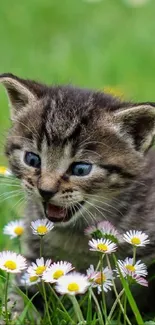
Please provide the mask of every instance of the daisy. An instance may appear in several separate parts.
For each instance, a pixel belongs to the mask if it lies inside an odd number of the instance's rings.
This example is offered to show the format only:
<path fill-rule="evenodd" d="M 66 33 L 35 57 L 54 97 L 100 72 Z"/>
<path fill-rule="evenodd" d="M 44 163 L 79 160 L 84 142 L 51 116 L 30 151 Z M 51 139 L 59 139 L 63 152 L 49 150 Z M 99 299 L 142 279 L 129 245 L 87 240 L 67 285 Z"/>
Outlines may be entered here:
<path fill-rule="evenodd" d="M 7 168 L 3 166 L 0 166 L 0 175 L 7 176 L 12 176 L 12 172 Z"/>
<path fill-rule="evenodd" d="M 27 272 L 30 274 L 34 274 L 36 276 L 42 276 L 45 271 L 48 270 L 52 262 L 52 261 L 53 260 L 49 259 L 45 262 L 44 263 L 44 259 L 42 256 L 40 259 L 38 258 L 35 263 L 33 261 L 32 264 L 28 267 Z"/>
<path fill-rule="evenodd" d="M 115 251 L 116 251 L 117 247 L 115 243 L 114 243 L 108 239 L 103 239 L 103 238 L 101 239 L 96 239 L 98 240 L 93 239 L 88 241 L 89 246 L 91 247 L 90 250 L 95 251 L 101 252 L 102 253 L 109 254 Z"/>
<path fill-rule="evenodd" d="M 98 224 L 98 228 L 101 232 L 102 233 L 102 237 L 106 237 L 104 238 L 109 239 L 115 242 L 118 242 L 120 238 L 120 236 L 118 232 L 112 224 L 108 221 L 103 221 L 99 223 Z"/>
<path fill-rule="evenodd" d="M 144 278 L 140 276 L 136 275 L 135 274 L 132 278 L 133 282 L 134 282 L 143 286 L 148 287 L 148 281 Z"/>
<path fill-rule="evenodd" d="M 103 288 L 103 289 L 106 293 L 109 290 L 111 290 L 113 275 L 112 271 L 107 267 L 102 269 L 102 273 L 94 270 L 94 266 L 92 265 L 90 265 L 90 267 L 87 271 L 87 275 L 89 280 L 91 283 L 92 287 L 97 287 L 98 292 L 99 294 L 102 290 L 102 286 Z"/>
<path fill-rule="evenodd" d="M 4 252 L 0 252 L 0 269 L 7 271 L 5 272 L 14 273 L 18 273 L 25 269 L 27 267 L 27 263 L 25 258 L 21 255 L 14 252 L 6 251 L 2 251 Z"/>
<path fill-rule="evenodd" d="M 87 277 L 77 272 L 73 272 L 71 273 L 66 275 L 60 278 L 57 283 L 55 288 L 57 289 L 55 290 L 61 294 L 67 294 L 72 295 L 81 294 L 85 293 L 89 286 L 90 286 L 90 282 L 88 281 Z"/>
<path fill-rule="evenodd" d="M 144 246 L 150 242 L 148 239 L 148 235 L 147 235 L 143 232 L 142 231 L 130 230 L 131 231 L 127 231 L 123 236 L 123 239 L 130 244 L 134 246 Z"/>
<path fill-rule="evenodd" d="M 43 274 L 42 279 L 46 282 L 48 282 L 53 283 L 58 281 L 60 277 L 64 276 L 65 275 L 72 270 L 73 270 L 74 267 L 69 263 L 65 261 L 59 261 L 61 262 L 53 263 L 52 266 Z"/>
<path fill-rule="evenodd" d="M 85 234 L 86 235 L 91 238 L 91 237 L 96 238 L 101 238 L 101 232 L 100 234 L 97 226 L 96 224 L 96 226 L 94 225 L 87 227 L 84 232 Z"/>
<path fill-rule="evenodd" d="M 54 227 L 53 222 L 49 221 L 46 219 L 39 219 L 35 221 L 33 221 L 31 222 L 31 226 L 33 234 L 43 236 L 51 231 L 53 228 Z"/>
<path fill-rule="evenodd" d="M 21 278 L 20 281 L 21 285 L 27 286 L 31 286 L 36 284 L 40 282 L 41 280 L 42 279 L 38 276 L 37 276 L 34 274 L 25 273 Z"/>
<path fill-rule="evenodd" d="M 24 233 L 25 229 L 24 222 L 21 220 L 10 221 L 4 228 L 3 231 L 4 234 L 9 235 L 12 240 L 13 238 L 21 236 Z"/>
<path fill-rule="evenodd" d="M 133 262 L 133 258 L 129 258 L 127 257 L 124 261 L 120 260 L 118 260 L 118 265 L 121 272 L 124 278 L 125 277 L 128 275 L 133 275 L 146 277 L 145 276 L 148 274 L 146 266 L 143 262 L 142 264 L 140 260 L 138 261 L 134 264 Z M 116 271 L 119 275 L 119 271 L 117 270 Z"/>

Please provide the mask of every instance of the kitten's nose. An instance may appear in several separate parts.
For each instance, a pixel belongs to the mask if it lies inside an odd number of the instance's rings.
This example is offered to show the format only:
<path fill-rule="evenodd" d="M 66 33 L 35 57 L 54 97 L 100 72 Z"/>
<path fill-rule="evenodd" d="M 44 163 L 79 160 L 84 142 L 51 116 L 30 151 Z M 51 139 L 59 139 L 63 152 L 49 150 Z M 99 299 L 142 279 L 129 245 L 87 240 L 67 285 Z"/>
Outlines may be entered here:
<path fill-rule="evenodd" d="M 44 200 L 48 201 L 49 200 L 56 194 L 57 190 L 49 190 L 51 191 L 47 190 L 38 189 L 40 194 Z"/>

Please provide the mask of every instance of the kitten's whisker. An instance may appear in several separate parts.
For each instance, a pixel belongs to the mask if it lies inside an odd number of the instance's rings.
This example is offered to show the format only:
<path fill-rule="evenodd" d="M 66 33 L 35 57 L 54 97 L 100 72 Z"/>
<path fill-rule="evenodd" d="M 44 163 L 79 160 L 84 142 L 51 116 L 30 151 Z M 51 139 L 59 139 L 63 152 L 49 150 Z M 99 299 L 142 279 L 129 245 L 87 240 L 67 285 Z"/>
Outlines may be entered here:
<path fill-rule="evenodd" d="M 89 216 L 93 222 L 94 224 L 95 218 L 92 212 L 87 209 L 84 205 L 81 205 L 81 206 L 83 209 Z M 88 224 L 88 221 L 87 222 Z"/>
<path fill-rule="evenodd" d="M 113 209 L 119 213 L 120 215 L 121 213 L 122 218 L 123 216 L 122 212 L 112 205 L 109 204 L 103 201 L 98 200 L 96 199 L 92 199 L 95 201 L 103 204 L 104 205 L 105 205 Z"/>
<path fill-rule="evenodd" d="M 85 217 L 82 212 L 82 209 L 81 209 L 83 206 L 78 201 L 76 205 L 80 207 L 79 211 L 82 216 L 82 217 L 84 220 L 86 224 L 89 224 L 89 222 L 86 217 Z M 86 213 L 87 213 L 87 210 Z M 88 214 L 89 215 L 89 214 Z M 89 216 L 90 217 L 90 216 Z"/>
<path fill-rule="evenodd" d="M 122 202 L 121 201 L 120 199 L 112 198 L 104 197 L 101 193 L 100 195 L 92 194 L 88 194 L 87 192 L 86 196 L 100 198 L 100 199 L 104 199 L 111 202 L 112 201 L 118 203 Z"/>
<path fill-rule="evenodd" d="M 26 137 L 14 135 L 15 136 L 11 136 L 11 138 L 21 138 L 23 140 L 28 140 L 28 142 L 34 143 L 32 142 L 34 141 Z"/>
<path fill-rule="evenodd" d="M 39 134 L 35 127 L 31 122 L 31 121 L 27 116 L 28 121 L 30 124 L 30 125 L 36 133 L 39 138 L 42 136 L 40 135 Z"/>
<path fill-rule="evenodd" d="M 0 200 L 0 204 L 5 201 L 13 198 L 14 197 L 18 197 L 20 193 L 18 193 L 14 194 L 10 195 L 12 196 L 6 197 L 4 199 Z"/>
<path fill-rule="evenodd" d="M 12 209 L 14 209 L 17 205 L 18 207 L 21 206 L 21 205 L 24 202 L 25 198 L 23 197 L 19 199 L 19 201 L 16 202 L 13 206 Z M 19 205 L 20 204 L 20 205 Z"/>
<path fill-rule="evenodd" d="M 141 185 L 147 187 L 147 185 L 143 182 L 142 182 L 135 180 L 131 180 L 131 183 L 135 183 L 139 185 Z"/>
<path fill-rule="evenodd" d="M 21 190 L 17 189 L 19 190 L 16 190 L 5 192 L 0 195 L 0 197 L 6 196 L 8 193 L 8 195 L 14 193 L 18 193 L 16 192 L 21 193 Z"/>
<path fill-rule="evenodd" d="M 20 121 L 18 120 L 20 119 L 13 118 L 13 120 L 25 127 L 29 132 L 33 134 L 34 138 L 36 138 L 36 136 L 32 129 L 31 129 L 26 125 Z"/>
<path fill-rule="evenodd" d="M 112 215 L 113 217 L 113 212 L 109 210 L 105 209 L 105 208 L 98 205 L 94 204 L 91 202 L 92 203 L 94 208 L 96 209 L 97 208 L 104 211 L 105 212 Z M 87 203 L 89 202 L 87 201 L 86 201 Z M 90 205 L 90 200 L 89 203 Z M 100 213 L 101 213 L 101 212 L 100 211 Z M 106 219 L 107 219 L 107 218 L 106 217 Z"/>
<path fill-rule="evenodd" d="M 97 206 L 86 200 L 87 203 L 96 209 L 99 213 L 99 214 L 103 216 L 105 220 L 106 219 L 107 220 L 106 216 L 97 208 Z"/>
<path fill-rule="evenodd" d="M 100 158 L 102 157 L 100 153 L 99 155 L 99 153 L 92 150 L 86 149 L 84 149 L 84 152 L 88 152 L 89 154 L 89 152 L 95 154 Z"/>
<path fill-rule="evenodd" d="M 84 144 L 89 140 L 91 139 L 91 136 L 88 136 L 87 138 L 80 142 L 80 146 Z"/>
<path fill-rule="evenodd" d="M 15 187 L 21 188 L 21 185 L 16 184 L 4 183 L 0 183 L 0 186 L 4 186 Z"/>
<path fill-rule="evenodd" d="M 95 220 L 94 216 L 93 215 L 90 211 L 86 209 L 86 207 L 79 202 L 75 201 L 72 201 L 72 203 L 77 203 L 73 205 L 76 206 L 78 206 L 76 205 L 80 206 L 81 209 L 79 211 L 82 215 L 84 219 L 86 222 L 87 224 L 88 222 L 88 221 L 82 213 L 82 209 L 86 211 L 86 212 L 93 221 Z"/>
<path fill-rule="evenodd" d="M 99 202 L 104 204 L 115 209 L 117 208 L 115 207 L 111 204 L 109 204 L 106 202 L 104 201 L 109 201 L 109 203 L 111 202 L 115 202 L 117 204 L 121 203 L 121 200 L 120 199 L 116 199 L 112 198 L 110 199 L 101 195 L 101 196 L 96 195 L 92 194 L 86 194 L 86 196 L 94 199 L 94 197 L 96 201 L 97 200 L 96 198 L 104 199 L 101 201 L 98 200 Z"/>
<path fill-rule="evenodd" d="M 86 142 L 82 145 L 82 148 L 81 147 L 80 145 L 79 148 L 83 149 L 85 148 L 83 147 L 89 144 L 94 144 L 92 143 L 97 144 L 101 144 L 103 147 L 103 145 L 107 147 L 108 148 L 112 148 L 104 142 L 101 142 L 93 140 L 92 141 Z"/>

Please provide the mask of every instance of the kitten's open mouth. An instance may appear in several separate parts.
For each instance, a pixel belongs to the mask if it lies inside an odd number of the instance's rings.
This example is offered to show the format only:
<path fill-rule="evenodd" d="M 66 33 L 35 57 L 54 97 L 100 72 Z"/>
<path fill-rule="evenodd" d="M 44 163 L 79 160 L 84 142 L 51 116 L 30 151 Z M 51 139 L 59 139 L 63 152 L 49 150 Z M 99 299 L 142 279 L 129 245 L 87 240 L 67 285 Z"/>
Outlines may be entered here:
<path fill-rule="evenodd" d="M 44 203 L 44 210 L 47 218 L 51 221 L 56 223 L 61 222 L 65 222 L 69 221 L 76 212 L 81 209 L 81 208 L 84 203 L 84 201 L 80 201 L 82 202 L 77 202 L 79 203 L 78 206 L 76 204 L 70 208 L 71 207 L 66 208 L 54 205 L 50 203 Z"/>

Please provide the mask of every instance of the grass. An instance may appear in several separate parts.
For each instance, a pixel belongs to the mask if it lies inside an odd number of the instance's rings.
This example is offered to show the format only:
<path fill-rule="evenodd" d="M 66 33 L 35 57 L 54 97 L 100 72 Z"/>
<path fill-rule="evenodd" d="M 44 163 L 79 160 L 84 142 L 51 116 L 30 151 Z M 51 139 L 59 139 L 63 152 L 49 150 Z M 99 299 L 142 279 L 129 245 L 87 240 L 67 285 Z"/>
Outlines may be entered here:
<path fill-rule="evenodd" d="M 71 83 L 82 86 L 102 89 L 106 86 L 119 87 L 124 93 L 126 98 L 136 101 L 154 101 L 154 65 L 155 59 L 154 34 L 155 22 L 154 18 L 155 4 L 153 0 L 146 5 L 139 8 L 133 8 L 126 6 L 122 0 L 104 0 L 92 3 L 82 0 L 29 0 L 22 2 L 19 0 L 6 0 L 1 2 L 0 15 L 0 72 L 11 72 L 20 76 L 31 78 L 43 81 L 47 83 Z M 3 154 L 3 146 L 5 141 L 6 131 L 9 126 L 9 113 L 6 95 L 2 86 L 0 89 L 0 157 L 1 165 L 7 164 Z M 15 204 L 12 199 L 3 201 L 0 197 L 0 230 L 8 220 L 14 219 L 22 211 L 18 211 L 12 206 Z M 1 233 L 0 240 L 0 250 L 11 248 L 12 244 Z M 0 195 L 5 191 L 4 187 L 1 183 L 0 190 Z"/>

